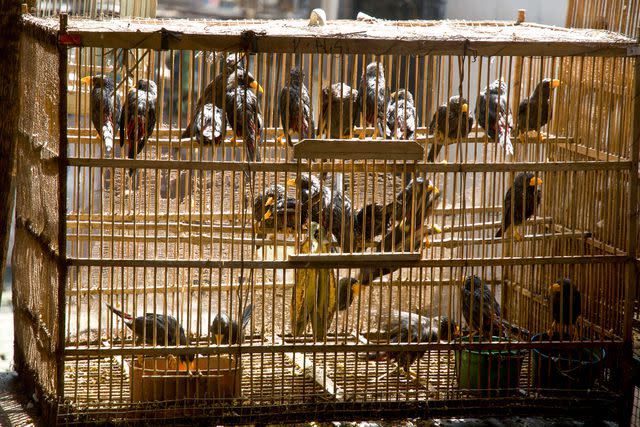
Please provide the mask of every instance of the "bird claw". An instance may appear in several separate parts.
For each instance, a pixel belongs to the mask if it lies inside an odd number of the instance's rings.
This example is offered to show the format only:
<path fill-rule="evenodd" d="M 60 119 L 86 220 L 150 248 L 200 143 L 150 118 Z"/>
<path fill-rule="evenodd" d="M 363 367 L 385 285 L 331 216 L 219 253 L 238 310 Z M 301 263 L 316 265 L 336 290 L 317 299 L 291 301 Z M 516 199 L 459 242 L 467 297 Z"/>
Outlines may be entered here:
<path fill-rule="evenodd" d="M 412 380 L 416 382 L 418 382 L 419 378 L 418 374 L 416 372 L 409 368 L 410 369 L 403 369 L 404 372 L 407 377 Z"/>
<path fill-rule="evenodd" d="M 276 142 L 280 145 L 285 145 L 284 141 L 283 143 L 283 139 L 285 136 L 285 134 L 283 134 L 279 135 L 276 139 Z"/>
<path fill-rule="evenodd" d="M 359 135 L 359 139 L 365 139 L 366 135 L 366 131 L 364 128 Z"/>

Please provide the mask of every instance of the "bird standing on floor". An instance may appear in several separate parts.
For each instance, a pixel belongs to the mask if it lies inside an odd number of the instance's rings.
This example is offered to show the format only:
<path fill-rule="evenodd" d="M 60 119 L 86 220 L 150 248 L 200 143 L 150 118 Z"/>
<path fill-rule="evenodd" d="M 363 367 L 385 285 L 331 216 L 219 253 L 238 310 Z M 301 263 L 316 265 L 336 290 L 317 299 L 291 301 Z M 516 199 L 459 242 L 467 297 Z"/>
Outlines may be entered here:
<path fill-rule="evenodd" d="M 105 146 L 106 153 L 108 154 L 112 151 L 114 137 L 119 128 L 121 112 L 121 100 L 120 96 L 115 90 L 115 86 L 111 77 L 104 75 L 98 75 L 94 76 L 86 76 L 81 79 L 82 83 L 91 85 L 90 104 L 92 122 Z"/>
<path fill-rule="evenodd" d="M 510 139 L 511 131 L 513 127 L 513 118 L 508 104 L 506 83 L 500 79 L 496 79 L 489 87 L 485 87 L 478 97 L 475 112 L 479 125 L 485 130 L 490 140 L 497 140 L 500 145 L 505 148 L 507 154 L 513 154 L 513 147 Z"/>
<path fill-rule="evenodd" d="M 223 312 L 217 314 L 210 326 L 209 331 L 214 343 L 217 345 L 232 345 L 241 344 L 244 340 L 244 331 L 250 320 L 252 315 L 252 304 L 248 304 L 243 311 L 241 319 L 241 324 L 239 325 L 237 321 L 231 319 L 227 313 Z"/>
<path fill-rule="evenodd" d="M 382 63 L 372 62 L 367 65 L 365 73 L 361 77 L 356 102 L 356 112 L 354 116 L 354 126 L 357 122 L 358 116 L 363 115 L 364 120 L 360 120 L 363 130 L 359 138 L 364 138 L 367 126 L 371 124 L 374 128 L 373 139 L 385 135 L 385 102 L 388 97 L 388 93 L 384 73 L 384 69 Z"/>
<path fill-rule="evenodd" d="M 550 101 L 551 90 L 559 87 L 560 81 L 556 79 L 544 78 L 536 87 L 530 97 L 522 100 L 519 105 L 517 119 L 518 132 L 520 136 L 530 131 L 536 131 L 538 134 L 538 138 L 541 138 L 540 130 L 551 119 L 552 113 Z"/>
<path fill-rule="evenodd" d="M 415 343 L 436 342 L 440 340 L 449 340 L 454 337 L 459 336 L 460 330 L 456 322 L 445 316 L 430 318 L 413 313 L 395 310 L 382 326 L 383 336 L 388 336 L 390 343 Z M 395 361 L 404 371 L 406 375 L 415 380 L 419 377 L 411 369 L 412 364 L 425 354 L 427 350 L 418 350 L 416 351 L 390 351 L 366 354 L 365 359 L 372 361 L 382 361 L 386 360 Z"/>
<path fill-rule="evenodd" d="M 279 108 L 282 127 L 288 144 L 292 147 L 291 133 L 296 132 L 300 140 L 310 137 L 315 139 L 315 125 L 313 119 L 312 109 L 310 97 L 306 85 L 304 84 L 305 74 L 298 68 L 293 68 L 290 72 L 289 80 L 280 92 L 279 101 Z M 279 136 L 277 142 L 281 142 L 282 136 Z"/>
<path fill-rule="evenodd" d="M 453 140 L 457 140 L 459 134 L 459 138 L 466 138 L 473 127 L 474 119 L 470 114 L 467 100 L 463 97 L 457 95 L 450 97 L 448 102 L 439 106 L 436 112 L 433 116 L 429 126 L 429 132 L 433 135 L 437 134 L 439 139 L 443 141 L 447 138 Z M 433 162 L 438 155 L 443 145 L 441 144 L 436 144 L 434 139 L 428 155 L 428 161 Z"/>
<path fill-rule="evenodd" d="M 549 291 L 551 299 L 552 313 L 553 321 L 552 332 L 558 325 L 562 335 L 571 334 L 571 330 L 576 328 L 576 324 L 577 320 L 581 314 L 581 294 L 575 284 L 569 278 L 564 278 L 558 280 L 549 287 Z M 579 336 L 574 329 L 574 337 Z M 549 333 L 550 337 L 553 334 Z"/>
<path fill-rule="evenodd" d="M 256 95 L 250 89 L 255 87 L 260 94 L 262 89 L 249 73 L 239 68 L 228 76 L 226 88 L 226 110 L 227 118 L 237 137 L 241 137 L 244 143 L 247 161 L 254 162 L 260 162 L 260 155 L 258 145 L 261 139 L 263 122 L 260 104 Z"/>
<path fill-rule="evenodd" d="M 168 346 L 187 345 L 187 339 L 183 328 L 173 316 L 150 313 L 135 318 L 131 315 L 106 304 L 110 311 L 122 319 L 125 325 L 133 332 L 135 339 L 137 345 L 144 343 L 151 346 Z M 177 369 L 183 370 L 186 369 L 191 370 L 191 363 L 194 359 L 193 355 L 186 356 L 180 354 L 179 359 L 181 363 Z"/>
<path fill-rule="evenodd" d="M 390 139 L 393 138 L 400 140 L 413 140 L 417 124 L 416 113 L 413 96 L 409 90 L 401 89 L 391 95 L 386 112 L 386 137 Z"/>
<path fill-rule="evenodd" d="M 128 146 L 127 152 L 130 159 L 134 159 L 143 149 L 148 139 L 153 132 L 156 122 L 157 87 L 155 81 L 144 79 L 139 79 L 135 88 L 130 89 L 125 102 L 120 120 L 120 146 L 122 147 L 125 142 L 125 132 Z M 129 169 L 129 174 L 133 175 L 133 169 Z"/>
<path fill-rule="evenodd" d="M 543 183 L 542 179 L 536 177 L 534 173 L 524 172 L 519 174 L 515 177 L 513 187 L 509 188 L 504 198 L 503 207 L 502 226 L 496 231 L 495 238 L 501 237 L 508 230 L 511 225 L 511 216 L 513 211 L 513 225 L 518 226 L 531 217 L 535 212 L 541 201 L 541 190 L 537 187 Z M 516 231 L 513 236 L 519 241 L 522 241 L 522 236 Z"/>
<path fill-rule="evenodd" d="M 317 135 L 323 135 L 327 138 L 349 138 L 353 133 L 353 129 L 357 114 L 357 108 L 356 103 L 359 91 L 343 83 L 336 83 L 328 87 L 322 88 L 322 98 L 321 113 L 318 122 L 318 126 Z"/>

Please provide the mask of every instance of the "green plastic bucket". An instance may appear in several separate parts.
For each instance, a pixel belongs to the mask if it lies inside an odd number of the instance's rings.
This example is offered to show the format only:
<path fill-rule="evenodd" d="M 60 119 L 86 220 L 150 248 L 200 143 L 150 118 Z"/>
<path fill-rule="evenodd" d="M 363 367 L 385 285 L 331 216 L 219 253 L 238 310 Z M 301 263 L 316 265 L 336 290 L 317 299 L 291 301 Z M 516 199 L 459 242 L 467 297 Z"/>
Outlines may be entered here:
<path fill-rule="evenodd" d="M 603 363 L 606 353 L 603 348 L 582 348 L 576 349 L 560 348 L 533 348 L 533 363 L 534 383 L 535 387 L 545 389 L 590 389 L 601 375 L 603 370 Z M 546 333 L 536 335 L 531 338 L 532 342 L 548 341 L 550 336 Z M 553 339 L 559 340 L 558 334 L 554 334 Z"/>
<path fill-rule="evenodd" d="M 456 371 L 458 378 L 459 388 L 489 395 L 502 395 L 517 391 L 522 364 L 525 353 L 521 350 L 455 350 Z M 500 337 L 492 337 L 492 342 L 501 342 Z M 480 342 L 482 337 L 476 336 L 472 342 Z M 463 337 L 462 342 L 469 342 L 469 337 Z"/>

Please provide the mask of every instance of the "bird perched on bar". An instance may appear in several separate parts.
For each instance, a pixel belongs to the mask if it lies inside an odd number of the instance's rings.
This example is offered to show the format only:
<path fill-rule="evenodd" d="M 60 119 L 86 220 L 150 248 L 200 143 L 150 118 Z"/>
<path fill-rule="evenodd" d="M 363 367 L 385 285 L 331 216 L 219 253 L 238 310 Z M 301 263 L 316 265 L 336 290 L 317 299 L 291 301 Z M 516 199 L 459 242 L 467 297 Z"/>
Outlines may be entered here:
<path fill-rule="evenodd" d="M 327 138 L 349 138 L 352 134 L 357 112 L 356 102 L 359 91 L 353 88 L 344 83 L 336 83 L 328 87 L 322 88 L 322 100 L 321 113 L 318 120 L 318 126 L 317 135 L 323 135 Z"/>
<path fill-rule="evenodd" d="M 188 344 L 187 339 L 183 328 L 173 316 L 150 313 L 134 318 L 132 315 L 115 308 L 107 303 L 106 305 L 109 310 L 122 319 L 126 327 L 132 331 L 137 345 L 144 343 L 151 346 L 183 346 Z M 180 364 L 178 366 L 178 370 L 192 370 L 193 355 L 179 355 Z"/>
<path fill-rule="evenodd" d="M 267 232 L 274 233 L 288 229 L 295 230 L 295 223 L 296 207 L 299 201 L 295 197 L 285 196 L 285 188 L 281 185 L 272 185 L 265 189 L 264 194 L 260 194 L 254 198 L 253 213 L 254 223 L 257 229 Z M 301 213 L 300 230 L 306 222 L 308 211 L 307 209 L 301 209 Z"/>
<path fill-rule="evenodd" d="M 311 323 L 313 336 L 316 341 L 325 339 L 328 330 L 331 325 L 337 309 L 337 290 L 334 269 L 327 269 L 301 268 L 296 270 L 296 278 L 292 297 L 291 316 L 291 326 L 294 336 L 301 336 L 309 323 Z M 331 243 L 326 233 L 321 232 L 321 225 L 315 222 L 311 222 L 309 228 L 310 234 L 301 247 L 301 253 L 308 254 L 331 253 Z"/>
<path fill-rule="evenodd" d="M 239 68 L 228 76 L 226 88 L 226 110 L 227 118 L 237 137 L 241 137 L 244 143 L 247 161 L 254 162 L 260 162 L 260 155 L 258 145 L 261 139 L 261 135 L 263 124 L 261 109 L 257 96 L 249 89 L 254 88 L 260 93 L 262 93 L 262 88 L 253 78 L 251 74 Z"/>
<path fill-rule="evenodd" d="M 136 87 L 129 90 L 120 119 L 120 146 L 122 147 L 125 142 L 125 133 L 128 146 L 127 152 L 130 159 L 134 159 L 143 149 L 148 139 L 153 132 L 156 122 L 157 87 L 155 81 L 144 79 L 140 79 L 137 83 Z M 129 169 L 129 175 L 133 175 L 133 169 Z"/>
<path fill-rule="evenodd" d="M 281 121 L 284 134 L 277 138 L 278 143 L 282 143 L 282 137 L 286 136 L 287 143 L 292 147 L 291 133 L 296 132 L 300 140 L 310 137 L 315 139 L 315 125 L 313 119 L 312 109 L 310 97 L 306 86 L 304 83 L 305 76 L 303 71 L 296 67 L 290 70 L 289 80 L 286 85 L 282 88 L 279 98 L 279 108 Z"/>
<path fill-rule="evenodd" d="M 508 334 L 517 334 L 521 336 L 530 336 L 529 331 L 511 323 L 503 319 L 500 306 L 490 289 L 482 280 L 481 278 L 475 275 L 471 275 L 466 277 L 461 288 L 461 295 L 462 313 L 471 332 L 478 331 L 486 340 L 492 336 L 498 336 L 508 338 Z"/>
<path fill-rule="evenodd" d="M 414 252 L 420 249 L 421 244 L 430 228 L 422 222 L 430 214 L 433 202 L 439 198 L 440 193 L 431 180 L 418 177 L 409 182 L 405 189 L 398 193 L 394 202 L 395 206 L 386 206 L 385 210 L 392 213 L 395 208 L 395 215 L 391 220 L 397 223 L 387 231 L 381 241 L 377 243 L 374 252 Z M 369 285 L 373 280 L 393 272 L 398 268 L 381 268 L 373 266 L 360 269 L 359 280 L 362 285 Z M 441 231 L 439 226 L 434 225 L 432 229 L 436 232 Z M 425 247 L 429 247 L 429 240 L 426 238 Z"/>
<path fill-rule="evenodd" d="M 367 244 L 372 243 L 376 236 L 382 235 L 389 229 L 393 221 L 393 206 L 397 203 L 393 200 L 386 205 L 384 205 L 374 202 L 370 203 L 356 211 L 354 218 L 354 229 L 358 231 L 355 236 L 355 252 L 360 252 L 364 250 Z M 365 247 L 362 243 L 363 238 Z"/>
<path fill-rule="evenodd" d="M 348 309 L 351 305 L 360 291 L 360 285 L 357 279 L 352 277 L 344 277 L 338 280 L 338 311 L 343 311 Z"/>
<path fill-rule="evenodd" d="M 385 102 L 388 97 L 388 92 L 382 63 L 376 62 L 372 62 L 367 65 L 365 73 L 361 75 L 356 102 L 356 111 L 354 117 L 354 125 L 356 124 L 359 116 L 362 115 L 361 125 L 363 129 L 360 138 L 363 139 L 366 134 L 366 127 L 371 124 L 374 128 L 373 139 L 385 135 Z"/>
<path fill-rule="evenodd" d="M 551 118 L 552 113 L 551 109 L 550 100 L 551 90 L 559 87 L 560 81 L 556 79 L 545 78 L 537 85 L 530 97 L 522 100 L 519 105 L 517 118 L 517 122 L 519 138 L 523 138 L 526 133 L 530 131 L 536 131 L 539 141 L 542 137 L 540 130 Z"/>
<path fill-rule="evenodd" d="M 112 78 L 106 75 L 99 74 L 94 76 L 86 76 L 81 79 L 82 83 L 91 85 L 90 101 L 91 119 L 94 126 L 99 135 L 100 139 L 104 142 L 107 155 L 112 151 L 115 133 L 119 130 L 121 112 L 122 112 L 120 95 L 115 90 L 115 86 Z"/>
<path fill-rule="evenodd" d="M 386 137 L 390 139 L 392 138 L 400 140 L 413 140 L 417 124 L 416 113 L 413 96 L 410 91 L 404 89 L 400 89 L 391 95 L 386 111 Z"/>
<path fill-rule="evenodd" d="M 552 312 L 553 322 L 549 336 L 551 336 L 554 329 L 559 328 L 562 335 L 571 335 L 575 338 L 579 337 L 576 326 L 577 319 L 581 314 L 581 293 L 573 282 L 569 278 L 564 278 L 558 280 L 548 288 L 551 299 Z"/>
<path fill-rule="evenodd" d="M 542 179 L 529 172 L 522 172 L 517 175 L 514 180 L 513 187 L 510 187 L 504 197 L 503 205 L 502 226 L 496 231 L 495 238 L 501 237 L 508 230 L 511 225 L 518 226 L 531 217 L 535 212 L 541 201 L 541 190 L 537 187 L 543 183 Z M 522 235 L 515 230 L 514 237 L 517 241 L 522 241 Z M 513 225 L 511 218 L 513 213 Z"/>
<path fill-rule="evenodd" d="M 294 178 L 290 178 L 287 183 L 293 187 L 300 185 L 300 197 L 299 202 L 301 206 L 301 212 L 311 219 L 311 221 L 320 223 L 320 217 L 321 211 L 331 204 L 331 199 L 330 190 L 321 184 L 320 179 L 313 175 L 303 173 Z"/>
<path fill-rule="evenodd" d="M 202 106 L 197 108 L 190 128 L 187 128 L 182 135 L 183 138 L 188 137 L 192 137 L 197 141 L 205 145 L 209 145 L 213 144 L 218 145 L 224 141 L 226 134 L 226 117 L 224 111 L 220 108 L 211 103 L 207 103 Z"/>
<path fill-rule="evenodd" d="M 511 131 L 513 127 L 513 118 L 507 100 L 507 85 L 503 80 L 497 79 L 481 92 L 477 100 L 475 112 L 479 125 L 485 130 L 490 140 L 497 140 L 501 147 L 505 148 L 507 154 L 513 154 L 513 147 L 510 139 Z"/>
<path fill-rule="evenodd" d="M 429 126 L 429 132 L 433 135 L 437 134 L 438 138 L 441 142 L 447 138 L 453 140 L 457 140 L 459 134 L 459 138 L 466 138 L 473 127 L 474 120 L 469 111 L 469 107 L 466 99 L 458 95 L 450 97 L 448 102 L 440 105 L 433 116 Z M 434 162 L 444 144 L 436 144 L 435 139 L 428 154 L 428 161 Z"/>
<path fill-rule="evenodd" d="M 431 318 L 414 313 L 402 311 L 394 311 L 382 324 L 380 337 L 388 337 L 390 343 L 421 343 L 442 341 L 447 341 L 460 335 L 460 329 L 455 321 L 445 316 Z M 396 362 L 399 368 L 403 370 L 407 376 L 414 380 L 418 380 L 418 375 L 410 369 L 413 363 L 425 354 L 427 350 L 418 350 L 414 351 L 390 351 L 366 354 L 363 358 L 370 361 L 383 361 L 388 360 Z M 389 375 L 384 373 L 383 377 Z"/>
<path fill-rule="evenodd" d="M 236 320 L 232 320 L 226 312 L 221 312 L 217 314 L 210 326 L 209 331 L 214 343 L 217 345 L 232 345 L 241 344 L 244 340 L 244 331 L 250 320 L 252 315 L 252 304 L 248 304 L 243 310 L 239 325 Z"/>

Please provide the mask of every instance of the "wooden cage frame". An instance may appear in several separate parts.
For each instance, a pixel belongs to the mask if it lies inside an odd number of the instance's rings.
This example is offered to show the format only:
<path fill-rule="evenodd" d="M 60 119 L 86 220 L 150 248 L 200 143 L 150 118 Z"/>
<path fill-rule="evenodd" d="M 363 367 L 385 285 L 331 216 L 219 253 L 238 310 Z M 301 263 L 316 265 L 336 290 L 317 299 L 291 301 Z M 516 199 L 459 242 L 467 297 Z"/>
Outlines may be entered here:
<path fill-rule="evenodd" d="M 65 400 L 65 358 L 132 356 L 143 351 L 146 356 L 166 355 L 166 348 L 142 347 L 66 347 L 67 286 L 70 269 L 83 267 L 216 268 L 244 269 L 359 268 L 375 263 L 379 268 L 482 267 L 493 265 L 521 267 L 548 264 L 614 263 L 624 273 L 623 306 L 622 336 L 600 329 L 601 339 L 584 342 L 539 343 L 538 347 L 580 348 L 595 344 L 620 355 L 624 368 L 630 365 L 633 300 L 638 283 L 636 257 L 638 241 L 638 191 L 622 194 L 628 210 L 620 215 L 626 227 L 623 244 L 618 247 L 579 232 L 576 224 L 557 230 L 573 242 L 599 249 L 599 254 L 531 258 L 509 256 L 496 259 L 423 259 L 413 254 L 339 254 L 295 255 L 284 261 L 243 260 L 153 260 L 80 258 L 68 255 L 67 208 L 67 180 L 69 167 L 129 168 L 131 160 L 69 157 L 68 100 L 68 50 L 73 47 L 118 48 L 164 50 L 211 50 L 227 52 L 318 53 L 362 54 L 459 55 L 532 57 L 539 56 L 617 58 L 640 55 L 638 44 L 621 35 L 583 30 L 571 31 L 532 24 L 466 23 L 469 27 L 491 25 L 505 31 L 472 31 L 451 26 L 451 33 L 442 36 L 440 24 L 417 22 L 338 22 L 319 32 L 307 28 L 305 21 L 268 22 L 252 21 L 231 24 L 182 21 L 131 20 L 102 22 L 70 19 L 62 14 L 59 21 L 23 16 L 22 49 L 42 49 L 54 60 L 56 75 L 47 77 L 56 84 L 54 91 L 35 95 L 53 100 L 45 113 L 53 120 L 45 141 L 38 137 L 38 124 L 21 123 L 22 159 L 17 168 L 40 167 L 36 182 L 52 184 L 57 203 L 54 214 L 47 216 L 44 225 L 18 202 L 17 230 L 38 258 L 46 258 L 55 292 L 50 295 L 48 311 L 30 299 L 26 305 L 21 291 L 16 292 L 16 315 L 24 325 L 16 328 L 16 357 L 18 372 L 28 377 L 45 409 L 45 417 L 55 422 L 76 423 L 106 419 L 136 410 L 129 407 L 113 408 L 112 414 L 84 412 Z M 442 416 L 458 414 L 487 415 L 486 399 L 462 397 L 458 399 L 403 401 L 363 401 L 308 402 L 287 406 L 286 414 L 274 413 L 270 406 L 234 406 L 234 413 L 215 408 L 205 415 L 224 422 L 292 422 L 304 419 L 310 414 L 317 420 L 356 419 L 373 417 Z M 562 155 L 543 163 L 517 161 L 492 164 L 477 162 L 446 164 L 423 162 L 409 163 L 396 146 L 397 159 L 404 159 L 405 172 L 419 169 L 429 173 L 512 172 L 530 169 L 541 172 L 612 171 L 628 175 L 628 188 L 637 190 L 640 149 L 640 116 L 635 115 L 632 128 L 623 135 L 631 140 L 614 155 L 598 145 L 567 140 L 562 147 L 573 153 L 567 162 Z M 505 398 L 489 403 L 494 410 L 507 408 L 511 413 L 598 413 L 608 404 L 628 415 L 632 385 L 627 377 L 617 393 L 594 393 L 581 396 Z M 247 345 L 243 351 L 260 354 L 279 353 L 302 357 L 302 366 L 308 365 L 307 354 L 344 351 L 355 352 L 394 350 L 397 344 L 329 343 L 317 346 L 286 342 Z M 320 156 L 313 141 L 295 146 L 297 162 L 250 165 L 256 172 L 315 172 L 340 170 L 340 166 L 320 166 L 303 163 L 300 158 Z M 137 159 L 137 167 L 245 171 L 248 166 L 237 162 L 210 162 Z M 420 350 L 505 349 L 531 349 L 531 343 L 442 343 L 409 343 L 408 348 Z M 177 347 L 173 353 L 177 355 L 194 353 L 217 355 L 230 351 L 223 347 Z M 633 112 L 640 111 L 640 62 L 633 61 Z M 534 298 L 516 285 L 504 292 L 503 304 L 512 296 Z M 23 290 L 34 277 L 24 276 L 19 264 L 16 288 Z M 322 371 L 313 374 L 324 388 L 336 388 Z M 365 167 L 363 171 L 389 172 L 387 164 Z M 23 92 L 40 90 L 27 79 L 22 81 Z M 18 191 L 31 191 L 28 180 L 18 183 Z M 397 31 L 393 37 L 378 36 L 386 31 Z M 47 367 L 39 362 L 38 357 L 46 357 Z M 17 259 L 24 260 L 25 253 L 18 251 Z M 29 336 L 37 338 L 33 344 L 26 341 Z M 464 241 L 441 244 L 461 245 Z M 41 286 L 38 292 L 51 292 Z"/>

